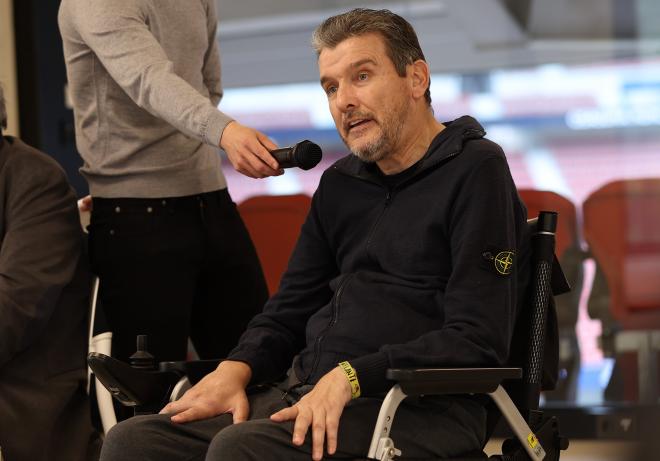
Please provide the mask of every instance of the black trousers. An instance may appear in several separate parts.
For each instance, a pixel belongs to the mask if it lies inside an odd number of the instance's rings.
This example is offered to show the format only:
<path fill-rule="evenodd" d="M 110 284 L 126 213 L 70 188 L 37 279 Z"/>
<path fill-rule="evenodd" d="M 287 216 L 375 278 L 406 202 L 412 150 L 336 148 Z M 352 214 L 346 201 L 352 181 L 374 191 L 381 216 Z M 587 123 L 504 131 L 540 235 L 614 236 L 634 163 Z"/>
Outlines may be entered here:
<path fill-rule="evenodd" d="M 112 356 L 125 361 L 135 352 L 137 334 L 148 334 L 148 349 L 158 361 L 185 360 L 187 351 L 187 341 L 190 337 L 200 358 L 223 358 L 235 345 L 250 319 L 261 310 L 269 295 L 257 255 L 248 233 L 227 190 L 222 190 L 193 196 L 156 199 L 114 199 L 94 198 L 89 233 L 90 256 L 93 271 L 100 277 L 100 302 L 113 337 Z"/>
<path fill-rule="evenodd" d="M 292 444 L 293 422 L 277 423 L 268 419 L 271 414 L 297 402 L 310 386 L 287 391 L 282 384 L 276 386 L 265 386 L 248 392 L 250 407 L 249 421 L 234 425 L 230 413 L 209 419 L 185 424 L 173 424 L 167 415 L 154 415 L 133 417 L 115 426 L 106 436 L 101 455 L 101 461 L 137 460 L 150 461 L 311 461 L 311 428 L 301 448 Z M 391 436 L 397 446 L 403 453 L 402 460 L 422 460 L 450 458 L 481 449 L 485 437 L 486 409 L 474 400 L 455 396 L 408 398 L 399 407 L 392 428 Z M 350 402 L 344 410 L 339 424 L 337 453 L 327 459 L 362 459 L 366 457 L 382 398 L 360 398 Z"/>

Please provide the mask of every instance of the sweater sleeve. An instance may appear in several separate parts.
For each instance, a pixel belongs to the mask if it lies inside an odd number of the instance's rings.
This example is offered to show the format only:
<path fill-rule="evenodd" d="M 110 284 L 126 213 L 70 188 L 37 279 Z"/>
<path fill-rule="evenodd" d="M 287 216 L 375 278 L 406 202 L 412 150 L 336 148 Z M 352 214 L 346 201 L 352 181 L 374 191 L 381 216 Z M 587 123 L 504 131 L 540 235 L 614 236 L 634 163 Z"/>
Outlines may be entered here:
<path fill-rule="evenodd" d="M 306 338 L 305 331 L 308 319 L 333 297 L 329 282 L 339 274 L 335 259 L 330 249 L 321 224 L 321 208 L 323 179 L 313 198 L 311 209 L 301 229 L 301 233 L 277 291 L 265 306 L 263 312 L 253 319 L 234 350 L 229 355 L 228 359 L 242 361 L 252 367 L 252 382 L 263 382 L 275 379 L 283 374 L 290 366 L 294 356 L 305 346 Z"/>
<path fill-rule="evenodd" d="M 207 1 L 207 14 L 208 40 L 209 46 L 204 60 L 203 75 L 205 86 L 208 88 L 211 101 L 216 108 L 222 99 L 223 93 L 221 79 L 221 68 L 218 41 L 216 36 L 218 21 L 215 4 L 214 0 Z"/>
<path fill-rule="evenodd" d="M 4 166 L 3 194 L 4 210 L 3 219 L 5 231 L 0 249 L 0 340 L 0 369 L 15 355 L 31 345 L 42 333 L 53 313 L 63 288 L 71 281 L 81 253 L 81 232 L 74 193 L 68 184 L 62 170 L 50 159 L 32 152 L 23 152 L 11 158 Z"/>
<path fill-rule="evenodd" d="M 205 82 L 213 88 L 210 99 L 200 93 L 174 72 L 174 65 L 149 29 L 147 16 L 142 3 L 129 0 L 86 0 L 69 9 L 74 24 L 81 37 L 98 58 L 113 79 L 138 106 L 169 123 L 186 134 L 210 145 L 218 146 L 223 130 L 232 119 L 218 110 L 215 104 L 219 97 L 219 64 L 215 39 L 209 44 L 204 71 Z"/>
<path fill-rule="evenodd" d="M 386 368 L 473 366 L 496 366 L 504 364 L 507 359 L 516 313 L 518 265 L 516 258 L 525 217 L 520 212 L 516 212 L 515 189 L 504 157 L 490 155 L 466 177 L 449 212 L 449 243 L 451 248 L 452 270 L 443 298 L 444 323 L 441 329 L 431 331 L 408 343 L 383 345 L 378 352 L 353 359 L 351 363 L 356 370 L 364 395 L 386 391 L 391 384 L 385 378 Z M 496 255 L 510 253 L 513 265 L 501 274 L 495 266 Z"/>

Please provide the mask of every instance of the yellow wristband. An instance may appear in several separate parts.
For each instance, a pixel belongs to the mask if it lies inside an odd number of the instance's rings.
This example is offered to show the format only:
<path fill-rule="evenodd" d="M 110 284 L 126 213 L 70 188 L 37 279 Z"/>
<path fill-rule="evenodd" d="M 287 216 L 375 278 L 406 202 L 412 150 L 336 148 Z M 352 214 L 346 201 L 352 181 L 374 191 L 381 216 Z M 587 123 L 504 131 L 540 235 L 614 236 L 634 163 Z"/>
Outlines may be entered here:
<path fill-rule="evenodd" d="M 351 398 L 354 399 L 360 397 L 361 392 L 359 383 L 356 372 L 347 360 L 338 364 L 343 371 L 346 375 L 348 380 L 351 387 Z"/>

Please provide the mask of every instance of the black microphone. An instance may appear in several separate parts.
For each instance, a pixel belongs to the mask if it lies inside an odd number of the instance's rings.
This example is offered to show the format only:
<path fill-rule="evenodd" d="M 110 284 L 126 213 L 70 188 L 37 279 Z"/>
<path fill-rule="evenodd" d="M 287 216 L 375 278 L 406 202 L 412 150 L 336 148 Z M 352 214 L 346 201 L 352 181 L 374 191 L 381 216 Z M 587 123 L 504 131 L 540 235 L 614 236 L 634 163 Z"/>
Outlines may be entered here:
<path fill-rule="evenodd" d="M 277 160 L 281 168 L 285 168 L 298 167 L 304 170 L 309 170 L 318 164 L 322 157 L 322 150 L 318 145 L 308 140 L 304 140 L 289 147 L 281 148 L 270 151 L 271 155 Z"/>

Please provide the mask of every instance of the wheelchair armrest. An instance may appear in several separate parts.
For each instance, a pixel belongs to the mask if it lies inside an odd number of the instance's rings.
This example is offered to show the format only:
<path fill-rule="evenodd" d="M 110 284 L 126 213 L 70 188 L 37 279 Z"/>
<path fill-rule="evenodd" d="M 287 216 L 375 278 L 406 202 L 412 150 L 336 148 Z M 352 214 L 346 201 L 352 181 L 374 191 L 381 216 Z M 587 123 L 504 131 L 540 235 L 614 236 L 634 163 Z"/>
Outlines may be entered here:
<path fill-rule="evenodd" d="M 195 384 L 205 376 L 216 369 L 223 359 L 206 359 L 208 360 L 185 361 L 181 361 L 159 362 L 159 370 L 164 372 L 169 371 L 174 371 L 186 376 L 187 376 L 191 385 Z"/>
<path fill-rule="evenodd" d="M 503 381 L 509 379 L 520 379 L 522 375 L 522 368 L 424 368 L 422 369 L 388 369 L 386 375 L 388 379 L 398 382 L 403 392 L 407 395 L 420 395 L 474 393 L 493 393 Z"/>
<path fill-rule="evenodd" d="M 173 388 L 183 374 L 177 370 L 156 371 L 137 369 L 121 361 L 100 353 L 89 353 L 87 361 L 90 367 L 99 381 L 109 390 L 112 395 L 124 405 L 156 408 L 165 404 Z"/>

